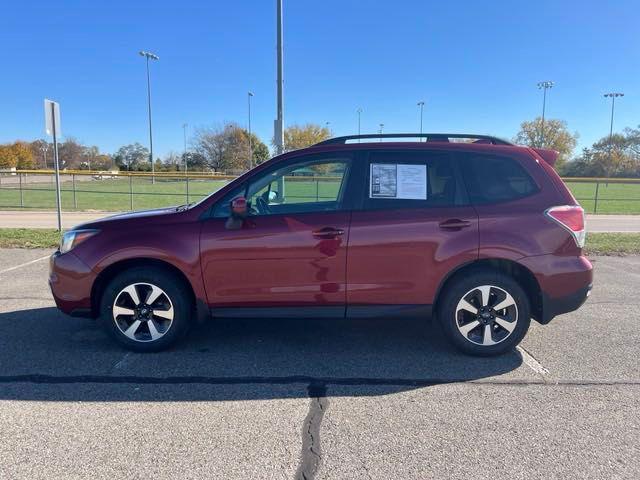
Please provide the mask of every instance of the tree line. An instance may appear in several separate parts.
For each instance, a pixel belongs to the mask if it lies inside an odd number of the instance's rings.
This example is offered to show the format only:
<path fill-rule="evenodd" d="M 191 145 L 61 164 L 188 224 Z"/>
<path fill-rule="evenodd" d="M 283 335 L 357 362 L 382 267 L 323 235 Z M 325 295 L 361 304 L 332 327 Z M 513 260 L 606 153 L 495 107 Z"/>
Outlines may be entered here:
<path fill-rule="evenodd" d="M 16 168 L 21 170 L 32 169 L 52 169 L 54 160 L 53 144 L 41 139 L 31 142 L 19 141 L 9 144 L 0 145 L 0 169 Z M 62 168 L 72 169 L 99 170 L 108 169 L 112 164 L 112 156 L 100 152 L 97 146 L 86 146 L 70 136 L 58 144 L 59 157 Z"/>
<path fill-rule="evenodd" d="M 513 140 L 516 144 L 555 149 L 560 153 L 555 167 L 562 176 L 607 177 L 640 177 L 640 128 L 625 128 L 623 132 L 604 137 L 574 157 L 574 151 L 579 137 L 576 132 L 570 132 L 565 121 L 557 119 L 537 119 L 523 122 Z M 270 158 L 271 154 L 267 145 L 253 133 L 232 122 L 228 122 L 218 126 L 197 128 L 186 152 L 170 152 L 154 161 L 154 171 L 190 171 L 239 173 Z M 87 146 L 73 138 L 67 138 L 58 145 L 61 168 L 77 170 L 112 170 L 151 171 L 148 148 L 138 143 L 124 145 L 112 154 L 103 153 L 95 146 Z M 21 169 L 53 169 L 53 145 L 43 140 L 37 140 L 32 142 L 17 141 L 11 144 L 0 145 L 0 169 L 14 168 Z M 285 152 L 306 147 L 331 137 L 331 130 L 317 124 L 309 123 L 302 125 L 290 125 L 284 132 Z"/>
<path fill-rule="evenodd" d="M 559 156 L 555 167 L 562 176 L 573 177 L 605 177 L 640 178 L 640 128 L 625 128 L 622 133 L 617 133 L 602 138 L 576 156 L 573 155 L 579 136 L 577 132 L 571 133 L 565 121 L 554 119 L 545 119 L 544 125 L 540 116 L 532 121 L 526 121 L 521 124 L 520 130 L 513 140 L 516 144 L 548 148 L 559 151 Z"/>
<path fill-rule="evenodd" d="M 154 159 L 154 171 L 190 171 L 239 173 L 265 161 L 272 157 L 269 148 L 259 137 L 234 123 L 229 122 L 219 126 L 197 128 L 187 150 L 179 153 L 171 151 L 163 157 Z M 58 143 L 59 161 L 62 169 L 78 170 L 100 170 L 151 171 L 149 148 L 139 143 L 124 145 L 112 154 L 101 153 L 97 147 L 84 145 L 74 138 L 66 138 L 64 142 Z M 53 169 L 53 145 L 43 140 L 37 140 L 32 142 L 17 141 L 11 144 L 0 145 L 0 169 Z M 288 151 L 306 147 L 330 137 L 331 133 L 328 128 L 312 124 L 292 125 L 285 130 L 285 150 Z"/>

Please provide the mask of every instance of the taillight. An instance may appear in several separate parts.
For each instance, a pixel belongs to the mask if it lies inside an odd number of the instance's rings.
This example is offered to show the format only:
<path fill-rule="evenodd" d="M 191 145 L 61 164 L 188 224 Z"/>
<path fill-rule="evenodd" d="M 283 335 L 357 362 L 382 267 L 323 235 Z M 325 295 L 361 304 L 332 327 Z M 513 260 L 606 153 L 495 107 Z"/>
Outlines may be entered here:
<path fill-rule="evenodd" d="M 582 207 L 578 205 L 565 205 L 563 206 L 557 206 L 549 208 L 545 212 L 546 215 L 571 233 L 578 247 L 583 249 L 586 237 L 586 232 L 584 211 Z"/>

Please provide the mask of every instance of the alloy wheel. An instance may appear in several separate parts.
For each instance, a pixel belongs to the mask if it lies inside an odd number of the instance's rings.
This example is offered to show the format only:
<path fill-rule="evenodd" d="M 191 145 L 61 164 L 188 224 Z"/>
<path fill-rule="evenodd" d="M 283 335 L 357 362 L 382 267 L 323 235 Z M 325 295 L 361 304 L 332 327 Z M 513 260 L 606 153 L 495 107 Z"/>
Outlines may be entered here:
<path fill-rule="evenodd" d="M 492 285 L 482 285 L 468 291 L 460 300 L 457 305 L 455 314 L 458 331 L 468 341 L 481 346 L 489 346 L 499 344 L 508 338 L 515 329 L 518 321 L 518 311 L 516 303 L 512 296 L 505 289 Z"/>
<path fill-rule="evenodd" d="M 127 286 L 120 291 L 115 299 L 112 310 L 113 319 L 120 332 L 130 339 L 139 342 L 148 342 L 155 341 L 163 337 L 172 326 L 174 318 L 174 309 L 171 300 L 164 290 L 157 286 L 149 283 L 135 283 Z"/>

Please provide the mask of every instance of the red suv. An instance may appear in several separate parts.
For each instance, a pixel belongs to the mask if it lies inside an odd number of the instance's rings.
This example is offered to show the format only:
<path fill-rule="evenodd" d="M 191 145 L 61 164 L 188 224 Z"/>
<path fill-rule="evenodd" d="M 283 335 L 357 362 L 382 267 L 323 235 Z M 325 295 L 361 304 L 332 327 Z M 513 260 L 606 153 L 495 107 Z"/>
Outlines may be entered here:
<path fill-rule="evenodd" d="M 493 137 L 443 134 L 355 135 L 331 139 L 306 149 L 286 153 L 256 167 L 196 204 L 118 215 L 81 225 L 65 233 L 59 250 L 51 258 L 50 285 L 58 308 L 72 315 L 99 317 L 117 342 L 135 351 L 158 351 L 176 342 L 193 322 L 212 317 L 354 317 L 435 315 L 449 341 L 466 353 L 482 355 L 498 354 L 516 346 L 527 332 L 531 317 L 544 325 L 559 314 L 577 309 L 588 297 L 592 283 L 592 266 L 583 253 L 585 234 L 584 212 L 551 166 L 557 157 L 554 151 L 517 146 Z M 382 142 L 383 138 L 408 137 L 413 141 Z"/>

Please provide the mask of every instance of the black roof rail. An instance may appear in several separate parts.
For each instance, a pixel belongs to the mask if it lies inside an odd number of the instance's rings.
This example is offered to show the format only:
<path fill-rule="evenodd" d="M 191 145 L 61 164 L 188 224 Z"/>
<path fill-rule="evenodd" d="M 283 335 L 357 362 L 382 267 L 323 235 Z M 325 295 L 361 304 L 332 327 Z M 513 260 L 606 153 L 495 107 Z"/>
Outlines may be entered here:
<path fill-rule="evenodd" d="M 315 144 L 314 146 L 319 145 L 345 144 L 350 140 L 382 139 L 387 138 L 424 138 L 427 142 L 432 141 L 449 141 L 450 138 L 461 138 L 483 140 L 487 141 L 494 145 L 513 145 L 512 143 L 494 136 L 471 134 L 428 133 L 400 133 L 398 134 L 372 134 L 352 135 L 336 137 L 325 140 Z"/>

